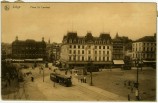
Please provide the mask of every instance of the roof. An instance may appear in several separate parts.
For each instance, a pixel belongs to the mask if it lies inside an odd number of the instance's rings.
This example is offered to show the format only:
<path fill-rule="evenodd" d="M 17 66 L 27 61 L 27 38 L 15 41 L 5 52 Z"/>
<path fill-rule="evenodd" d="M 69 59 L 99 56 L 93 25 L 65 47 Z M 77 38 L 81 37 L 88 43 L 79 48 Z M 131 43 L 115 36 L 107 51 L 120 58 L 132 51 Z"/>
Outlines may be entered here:
<path fill-rule="evenodd" d="M 37 41 L 30 39 L 26 39 L 28 40 L 16 40 L 12 42 L 13 46 L 15 44 L 21 45 L 32 44 L 40 45 L 42 44 L 46 45 L 47 44 L 43 41 Z"/>
<path fill-rule="evenodd" d="M 154 36 L 145 36 L 135 41 L 136 42 L 156 42 L 156 37 Z"/>
<path fill-rule="evenodd" d="M 111 40 L 111 37 L 109 33 L 101 33 L 98 37 L 94 37 L 91 32 L 86 32 L 88 33 L 84 36 L 79 36 L 78 37 L 77 32 L 68 32 L 67 35 L 66 34 L 63 38 L 63 42 L 64 41 L 70 42 L 68 41 L 71 40 L 71 43 L 78 43 L 80 41 L 88 43 L 96 41 L 108 41 L 109 44 Z"/>

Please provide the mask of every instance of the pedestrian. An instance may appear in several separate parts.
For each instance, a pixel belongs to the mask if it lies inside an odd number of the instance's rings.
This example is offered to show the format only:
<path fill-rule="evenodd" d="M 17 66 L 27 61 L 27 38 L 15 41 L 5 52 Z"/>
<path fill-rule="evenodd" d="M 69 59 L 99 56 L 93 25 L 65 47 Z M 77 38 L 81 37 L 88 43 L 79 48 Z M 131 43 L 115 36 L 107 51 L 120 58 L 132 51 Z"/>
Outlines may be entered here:
<path fill-rule="evenodd" d="M 49 69 L 50 70 L 51 70 L 50 66 Z"/>
<path fill-rule="evenodd" d="M 131 82 L 129 79 L 128 84 L 129 87 L 131 83 Z"/>
<path fill-rule="evenodd" d="M 84 83 L 86 83 L 86 77 L 84 75 Z"/>
<path fill-rule="evenodd" d="M 133 93 L 133 86 L 131 86 L 131 93 Z"/>
<path fill-rule="evenodd" d="M 83 80 L 81 77 L 81 82 L 82 84 Z"/>
<path fill-rule="evenodd" d="M 67 75 L 67 71 L 65 71 L 65 75 Z"/>
<path fill-rule="evenodd" d="M 128 101 L 130 101 L 130 94 L 128 94 Z"/>
<path fill-rule="evenodd" d="M 34 81 L 34 77 L 32 75 L 31 79 L 32 83 Z"/>

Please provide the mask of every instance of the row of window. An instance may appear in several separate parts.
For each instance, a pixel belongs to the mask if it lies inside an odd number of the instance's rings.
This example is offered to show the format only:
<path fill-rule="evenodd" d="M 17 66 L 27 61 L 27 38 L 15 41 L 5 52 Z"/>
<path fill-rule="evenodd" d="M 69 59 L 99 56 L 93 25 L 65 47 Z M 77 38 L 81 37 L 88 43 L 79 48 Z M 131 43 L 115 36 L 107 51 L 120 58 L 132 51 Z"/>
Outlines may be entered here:
<path fill-rule="evenodd" d="M 79 54 L 84 54 L 86 52 L 84 50 L 80 51 L 79 49 L 78 52 L 75 50 L 69 50 L 69 54 L 76 54 L 74 55 Z M 102 51 L 103 54 L 109 54 L 109 51 L 104 52 L 106 51 Z M 101 54 L 101 51 L 95 51 L 95 54 L 99 54 L 97 53 Z M 94 51 L 89 50 L 88 49 L 88 54 L 90 54 Z"/>
<path fill-rule="evenodd" d="M 143 46 L 156 46 L 156 43 L 143 43 Z M 133 46 L 142 46 L 142 43 L 133 43 Z"/>
<path fill-rule="evenodd" d="M 86 61 L 86 57 L 82 56 L 69 56 L 69 61 Z M 109 61 L 109 57 L 95 57 L 94 60 L 97 61 Z M 89 57 L 88 55 L 88 61 L 92 60 L 91 59 L 90 55 Z"/>
<path fill-rule="evenodd" d="M 156 58 L 156 55 L 154 54 L 139 54 L 135 53 L 137 54 L 133 54 L 133 58 Z"/>
<path fill-rule="evenodd" d="M 65 43 L 69 42 L 67 43 L 78 43 L 83 44 L 87 42 L 84 40 L 75 40 L 69 39 L 67 42 L 66 38 L 63 42 Z M 102 40 L 98 41 L 97 40 L 93 42 L 92 40 L 92 42 L 96 44 L 109 44 L 110 42 L 110 40 L 106 40 L 100 41 Z"/>
<path fill-rule="evenodd" d="M 141 51 L 141 49 L 142 51 L 146 52 L 144 51 L 155 51 L 157 49 L 154 47 L 143 47 L 143 49 L 141 48 L 133 48 L 133 51 Z"/>
<path fill-rule="evenodd" d="M 70 45 L 69 48 L 71 49 L 72 48 L 77 49 L 75 48 L 82 49 L 86 49 L 84 48 L 88 49 L 91 49 L 92 46 L 88 45 L 90 46 L 78 45 Z M 109 46 L 95 46 L 95 49 L 100 48 L 98 49 L 109 49 Z M 108 48 L 106 48 L 106 47 L 107 47 Z"/>
<path fill-rule="evenodd" d="M 15 55 L 45 55 L 43 54 L 12 54 Z"/>

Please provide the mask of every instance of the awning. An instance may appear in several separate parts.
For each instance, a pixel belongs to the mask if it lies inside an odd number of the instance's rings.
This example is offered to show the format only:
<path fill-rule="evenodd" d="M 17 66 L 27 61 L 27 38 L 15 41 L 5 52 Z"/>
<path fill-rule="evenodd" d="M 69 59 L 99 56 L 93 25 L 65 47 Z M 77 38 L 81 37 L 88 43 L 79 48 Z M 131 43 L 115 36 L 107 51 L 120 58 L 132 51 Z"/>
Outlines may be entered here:
<path fill-rule="evenodd" d="M 113 63 L 116 64 L 124 64 L 124 61 L 122 60 L 113 60 Z"/>
<path fill-rule="evenodd" d="M 156 63 L 156 61 L 151 61 L 143 60 L 144 63 Z"/>

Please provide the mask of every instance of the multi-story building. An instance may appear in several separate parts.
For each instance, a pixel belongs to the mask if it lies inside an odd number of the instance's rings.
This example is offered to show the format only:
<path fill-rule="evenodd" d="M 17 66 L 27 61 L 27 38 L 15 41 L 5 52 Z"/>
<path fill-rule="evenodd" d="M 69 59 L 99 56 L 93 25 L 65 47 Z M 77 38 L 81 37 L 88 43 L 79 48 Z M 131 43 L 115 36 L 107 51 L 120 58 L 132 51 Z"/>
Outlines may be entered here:
<path fill-rule="evenodd" d="M 1 52 L 2 58 L 3 59 L 10 59 L 11 57 L 12 52 L 12 48 L 11 44 L 7 43 L 1 43 L 1 48 L 2 54 Z"/>
<path fill-rule="evenodd" d="M 62 43 L 63 43 L 61 47 L 61 56 L 60 60 L 62 64 L 63 67 L 69 67 L 80 66 L 84 66 L 91 61 L 95 66 L 103 67 L 111 65 L 112 61 L 112 46 L 110 34 L 105 33 L 101 33 L 99 37 L 93 37 L 91 33 L 87 33 L 87 35 L 85 36 L 78 36 L 76 32 L 68 32 L 66 36 L 63 37 L 63 39 Z"/>
<path fill-rule="evenodd" d="M 114 65 L 112 66 L 123 67 L 124 63 L 125 49 L 124 42 L 121 36 L 120 38 L 117 32 L 115 39 L 114 37 L 113 41 L 112 39 L 113 48 L 112 55 L 113 63 Z"/>
<path fill-rule="evenodd" d="M 32 40 L 29 39 L 25 41 L 19 40 L 18 41 L 18 37 L 17 36 L 15 41 L 13 41 L 12 46 L 12 58 L 15 59 L 36 59 L 40 58 L 41 59 L 45 59 L 46 49 L 46 44 L 44 40 L 44 38 L 42 38 L 42 41 L 38 41 Z"/>
<path fill-rule="evenodd" d="M 140 60 L 143 62 L 145 62 L 150 61 L 148 62 L 156 61 L 156 34 L 153 36 L 145 36 L 139 39 L 132 43 L 132 54 L 133 60 L 139 59 Z"/>
<path fill-rule="evenodd" d="M 55 63 L 56 60 L 57 62 L 60 58 L 60 45 L 62 44 L 56 43 L 50 43 L 50 39 L 49 42 L 48 41 L 46 49 L 47 59 L 50 63 L 51 62 Z"/>
<path fill-rule="evenodd" d="M 123 60 L 124 59 L 124 55 L 125 49 L 123 41 L 121 38 L 122 37 L 117 36 L 119 35 L 117 33 L 116 36 L 112 41 L 113 45 L 113 50 L 112 54 L 113 56 L 113 60 Z"/>

